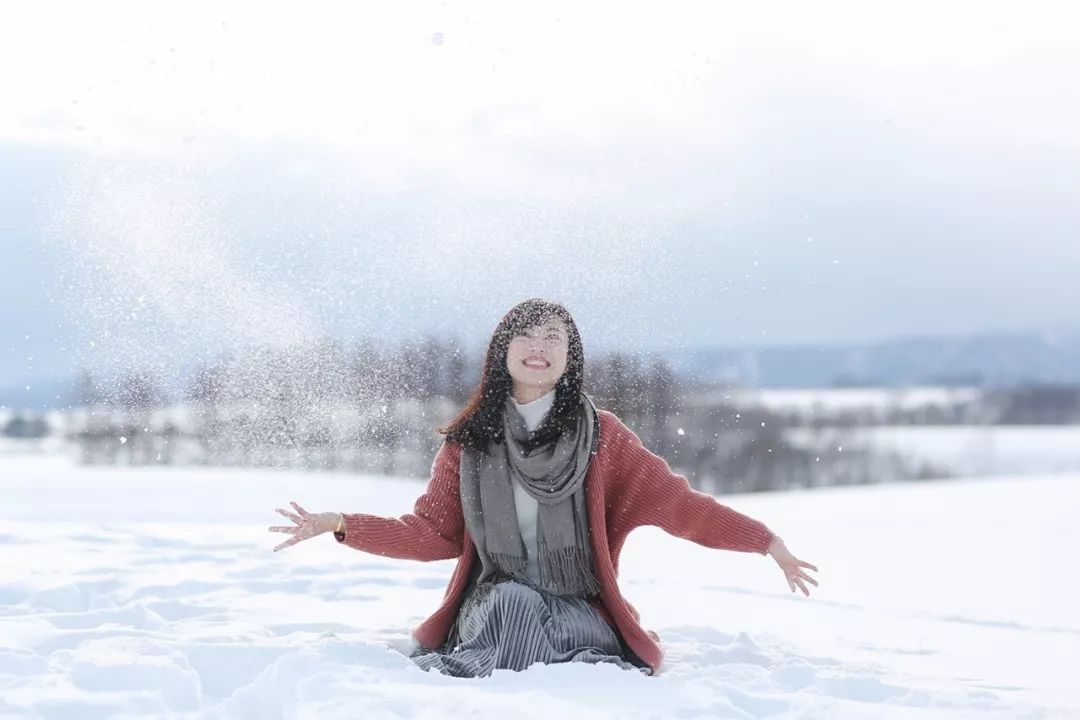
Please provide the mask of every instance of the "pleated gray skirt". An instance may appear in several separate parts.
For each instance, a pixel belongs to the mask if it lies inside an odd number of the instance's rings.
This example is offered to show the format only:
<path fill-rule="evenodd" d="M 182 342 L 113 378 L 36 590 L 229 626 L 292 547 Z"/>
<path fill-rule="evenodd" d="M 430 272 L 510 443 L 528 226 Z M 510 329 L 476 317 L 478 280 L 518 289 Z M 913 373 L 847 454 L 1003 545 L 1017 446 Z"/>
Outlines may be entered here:
<path fill-rule="evenodd" d="M 651 676 L 651 669 L 628 653 L 611 627 L 584 598 L 562 597 L 514 580 L 502 580 L 498 583 L 478 585 L 463 602 L 457 619 L 444 645 L 437 649 L 418 647 L 409 657 L 424 670 L 433 668 L 444 674 L 459 677 L 487 677 L 496 669 L 524 670 L 534 663 L 560 663 L 567 662 L 612 663 L 628 670 L 636 670 Z"/>

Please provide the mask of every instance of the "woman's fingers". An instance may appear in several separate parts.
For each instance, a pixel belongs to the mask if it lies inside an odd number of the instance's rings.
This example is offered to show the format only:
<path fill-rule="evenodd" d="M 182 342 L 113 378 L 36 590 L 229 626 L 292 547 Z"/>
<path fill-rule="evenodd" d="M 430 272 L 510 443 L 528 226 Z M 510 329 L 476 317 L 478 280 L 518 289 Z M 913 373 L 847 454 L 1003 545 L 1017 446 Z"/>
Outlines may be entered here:
<path fill-rule="evenodd" d="M 813 564 L 798 559 L 788 553 L 787 557 L 781 558 L 776 558 L 785 574 L 791 592 L 795 592 L 797 587 L 803 591 L 804 595 L 809 596 L 809 591 L 804 582 L 808 582 L 817 587 L 819 583 L 800 568 L 806 568 L 815 571 L 819 569 Z"/>
<path fill-rule="evenodd" d="M 276 510 L 278 513 L 291 520 L 298 525 L 301 525 L 303 522 L 303 518 L 293 513 L 287 511 L 281 508 L 277 508 Z"/>
<path fill-rule="evenodd" d="M 269 526 L 269 531 L 291 534 L 293 536 L 272 549 L 275 553 L 313 536 L 312 531 L 313 527 L 310 520 L 312 516 L 295 501 L 289 502 L 299 514 L 293 513 L 281 508 L 276 508 L 277 512 L 295 523 L 295 526 Z"/>
<path fill-rule="evenodd" d="M 809 596 L 809 591 L 804 582 L 804 580 L 818 587 L 818 582 L 814 579 L 808 576 L 800 570 L 794 567 L 785 568 L 785 576 L 788 582 L 791 592 L 795 592 L 796 586 L 801 589 L 805 596 Z"/>
<path fill-rule="evenodd" d="M 296 535 L 275 547 L 272 551 L 276 552 L 290 546 L 295 544 L 304 539 L 303 537 Z"/>

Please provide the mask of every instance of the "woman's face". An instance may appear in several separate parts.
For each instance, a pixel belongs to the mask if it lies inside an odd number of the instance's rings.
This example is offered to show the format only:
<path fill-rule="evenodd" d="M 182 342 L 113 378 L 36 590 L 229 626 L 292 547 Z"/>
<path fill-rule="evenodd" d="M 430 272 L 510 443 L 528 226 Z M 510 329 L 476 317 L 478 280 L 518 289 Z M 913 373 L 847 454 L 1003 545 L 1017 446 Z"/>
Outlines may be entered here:
<path fill-rule="evenodd" d="M 513 338 L 509 344 L 507 356 L 507 368 L 516 386 L 522 386 L 546 392 L 553 388 L 566 369 L 568 350 L 568 336 L 565 323 L 557 317 L 553 317 Z"/>

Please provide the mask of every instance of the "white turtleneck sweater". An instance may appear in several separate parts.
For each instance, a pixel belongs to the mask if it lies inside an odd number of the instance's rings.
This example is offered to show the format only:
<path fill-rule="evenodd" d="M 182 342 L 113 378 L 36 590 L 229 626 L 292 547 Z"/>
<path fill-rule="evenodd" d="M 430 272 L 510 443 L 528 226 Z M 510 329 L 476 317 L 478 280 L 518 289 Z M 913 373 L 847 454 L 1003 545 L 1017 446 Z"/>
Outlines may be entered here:
<path fill-rule="evenodd" d="M 524 488 L 516 477 L 513 482 L 515 505 L 519 528 L 526 552 L 527 574 L 535 582 L 539 582 L 539 568 L 536 556 L 537 552 L 536 527 L 538 503 Z M 528 431 L 534 431 L 541 423 L 553 404 L 555 397 L 554 389 L 543 396 L 526 404 L 520 404 L 511 396 L 512 402 L 525 421 Z"/>

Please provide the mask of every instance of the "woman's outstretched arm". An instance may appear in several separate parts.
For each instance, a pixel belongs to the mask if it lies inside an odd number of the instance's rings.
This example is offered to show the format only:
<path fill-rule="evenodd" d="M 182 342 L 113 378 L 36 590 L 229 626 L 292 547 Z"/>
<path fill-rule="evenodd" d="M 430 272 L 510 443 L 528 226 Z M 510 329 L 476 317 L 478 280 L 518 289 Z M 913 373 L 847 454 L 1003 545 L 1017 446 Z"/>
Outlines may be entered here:
<path fill-rule="evenodd" d="M 666 461 L 643 446 L 639 437 L 612 414 L 615 437 L 616 478 L 612 492 L 614 500 L 608 514 L 616 523 L 627 523 L 626 531 L 642 525 L 657 526 L 674 536 L 689 540 L 706 547 L 771 555 L 782 571 L 792 592 L 798 587 L 806 596 L 810 594 L 804 582 L 817 586 L 817 581 L 806 574 L 802 567 L 816 571 L 818 567 L 792 556 L 782 539 L 761 522 L 736 511 L 710 496 L 692 489 L 686 478 L 673 472 Z"/>
<path fill-rule="evenodd" d="M 765 524 L 718 502 L 715 498 L 692 489 L 685 477 L 672 471 L 666 460 L 645 448 L 636 434 L 612 414 L 616 431 L 614 451 L 616 470 L 611 489 L 615 502 L 608 512 L 617 514 L 615 521 L 629 523 L 627 530 L 644 525 L 657 526 L 672 535 L 712 548 L 766 554 L 775 535 Z"/>
<path fill-rule="evenodd" d="M 433 462 L 431 476 L 426 490 L 415 502 L 413 512 L 393 518 L 361 513 L 325 513 L 317 515 L 305 514 L 291 518 L 300 526 L 291 530 L 296 534 L 304 534 L 304 526 L 309 521 L 318 525 L 319 532 L 334 531 L 338 526 L 338 521 L 343 520 L 341 532 L 335 533 L 335 538 L 341 543 L 358 550 L 393 558 L 429 561 L 455 558 L 461 554 L 464 540 L 464 521 L 460 504 L 459 475 L 460 445 L 445 440 Z M 315 521 L 322 515 L 334 515 L 333 522 Z M 290 529 L 270 528 L 279 531 Z"/>
<path fill-rule="evenodd" d="M 425 492 L 415 501 L 413 512 L 394 518 L 365 514 L 344 514 L 344 535 L 336 535 L 340 542 L 353 548 L 375 554 L 396 558 L 429 561 L 456 558 L 462 553 L 464 534 L 464 520 L 461 506 L 459 484 L 461 445 L 444 440 L 433 462 L 430 480 Z"/>

